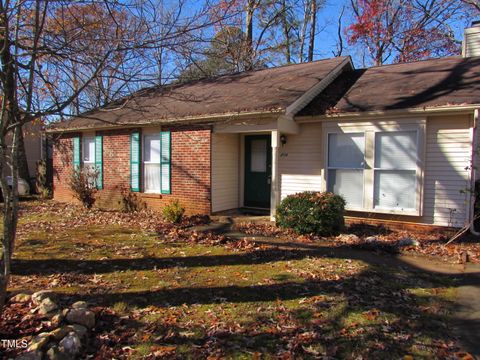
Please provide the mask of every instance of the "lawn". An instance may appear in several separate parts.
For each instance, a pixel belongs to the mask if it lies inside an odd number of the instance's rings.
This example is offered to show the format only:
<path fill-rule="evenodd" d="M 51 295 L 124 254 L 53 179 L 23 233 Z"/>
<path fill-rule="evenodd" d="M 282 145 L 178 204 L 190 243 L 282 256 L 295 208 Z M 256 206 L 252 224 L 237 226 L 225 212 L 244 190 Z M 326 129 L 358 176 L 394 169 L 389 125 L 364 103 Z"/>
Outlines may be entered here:
<path fill-rule="evenodd" d="M 97 325 L 85 354 L 92 354 L 99 358 L 229 358 L 236 359 L 347 358 L 380 359 L 409 358 L 454 358 L 459 349 L 451 325 L 451 311 L 455 293 L 455 279 L 445 276 L 430 274 L 405 267 L 382 265 L 369 260 L 370 256 L 349 256 L 349 252 L 317 247 L 313 244 L 254 243 L 248 240 L 231 240 L 203 235 L 183 229 L 164 228 L 159 218 L 152 214 L 129 214 L 84 210 L 74 206 L 48 202 L 23 202 L 10 291 L 15 293 L 51 289 L 60 294 L 62 301 L 67 304 L 80 300 L 86 300 L 97 315 Z M 48 327 L 48 323 L 21 324 L 20 316 L 17 324 L 3 320 L 11 328 L 0 329 L 0 336 L 28 338 Z"/>

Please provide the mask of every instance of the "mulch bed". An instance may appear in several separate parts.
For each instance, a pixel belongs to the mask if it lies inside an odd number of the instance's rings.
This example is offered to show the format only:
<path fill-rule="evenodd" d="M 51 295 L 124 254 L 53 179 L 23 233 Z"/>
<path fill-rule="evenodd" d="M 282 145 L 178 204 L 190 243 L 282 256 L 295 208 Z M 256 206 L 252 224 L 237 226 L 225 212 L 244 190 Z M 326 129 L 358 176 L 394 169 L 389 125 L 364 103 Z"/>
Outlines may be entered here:
<path fill-rule="evenodd" d="M 249 235 L 282 238 L 292 241 L 303 242 L 319 242 L 334 247 L 349 247 L 393 253 L 405 253 L 433 257 L 449 263 L 463 263 L 468 262 L 480 263 L 480 239 L 472 235 L 464 236 L 447 245 L 448 240 L 453 236 L 452 231 L 433 231 L 427 232 L 399 230 L 389 230 L 383 227 L 377 227 L 365 224 L 355 224 L 347 228 L 343 235 L 332 237 L 320 237 L 312 235 L 298 235 L 289 230 L 282 229 L 274 225 L 265 224 L 241 223 L 236 225 L 236 229 Z M 414 241 L 414 245 L 407 244 Z"/>

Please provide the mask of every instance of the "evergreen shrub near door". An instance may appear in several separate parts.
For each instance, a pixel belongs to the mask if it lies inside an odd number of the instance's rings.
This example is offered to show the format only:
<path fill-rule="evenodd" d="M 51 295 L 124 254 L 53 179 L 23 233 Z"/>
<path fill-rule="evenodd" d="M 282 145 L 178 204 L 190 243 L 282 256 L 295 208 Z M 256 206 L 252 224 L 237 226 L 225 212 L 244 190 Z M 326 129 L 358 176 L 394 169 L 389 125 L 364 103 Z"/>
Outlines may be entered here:
<path fill-rule="evenodd" d="M 308 234 L 312 233 L 317 235 L 326 236 L 338 233 L 344 227 L 345 201 L 341 196 L 328 192 L 311 192 L 307 191 L 287 196 L 280 204 L 277 209 L 276 218 L 277 226 L 291 229 L 300 234 Z"/>

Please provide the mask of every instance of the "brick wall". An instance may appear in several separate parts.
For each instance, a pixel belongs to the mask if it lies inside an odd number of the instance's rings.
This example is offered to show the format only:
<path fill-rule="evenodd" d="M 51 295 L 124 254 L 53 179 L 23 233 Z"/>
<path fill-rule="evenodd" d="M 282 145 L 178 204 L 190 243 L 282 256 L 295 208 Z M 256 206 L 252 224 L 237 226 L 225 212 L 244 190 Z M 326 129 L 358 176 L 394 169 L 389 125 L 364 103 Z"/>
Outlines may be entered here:
<path fill-rule="evenodd" d="M 171 182 L 171 195 L 138 193 L 138 199 L 148 207 L 157 210 L 174 199 L 178 199 L 190 214 L 202 213 L 207 214 L 211 212 L 211 160 L 211 131 L 209 127 L 189 126 L 172 126 L 161 130 L 170 130 L 172 135 Z M 104 189 L 97 193 L 97 206 L 104 208 L 123 208 L 122 191 L 129 189 L 130 165 L 130 134 L 133 129 L 121 129 L 97 132 L 103 136 L 103 159 Z M 66 182 L 72 169 L 72 135 L 63 135 L 54 147 L 54 174 L 58 174 L 54 181 L 54 198 L 60 201 L 73 201 Z"/>
<path fill-rule="evenodd" d="M 68 187 L 68 180 L 71 175 L 73 168 L 73 137 L 80 135 L 75 133 L 62 135 L 60 138 L 53 136 L 53 157 L 52 161 L 53 165 L 53 187 L 54 199 L 63 202 L 76 202 L 71 193 Z"/>

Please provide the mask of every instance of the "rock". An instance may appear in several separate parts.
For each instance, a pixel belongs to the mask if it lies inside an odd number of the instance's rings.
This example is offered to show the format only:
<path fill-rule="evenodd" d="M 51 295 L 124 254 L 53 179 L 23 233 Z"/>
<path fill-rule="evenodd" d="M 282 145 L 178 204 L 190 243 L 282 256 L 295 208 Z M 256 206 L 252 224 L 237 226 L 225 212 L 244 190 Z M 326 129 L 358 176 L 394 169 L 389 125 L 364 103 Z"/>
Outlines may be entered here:
<path fill-rule="evenodd" d="M 72 358 L 73 357 L 68 354 L 64 352 L 66 351 L 60 349 L 56 346 L 54 346 L 48 350 L 46 354 L 48 359 L 51 360 L 71 360 Z"/>
<path fill-rule="evenodd" d="M 69 323 L 82 325 L 88 328 L 93 328 L 95 325 L 95 315 L 92 311 L 85 309 L 71 309 L 66 316 L 66 319 Z"/>
<path fill-rule="evenodd" d="M 42 352 L 38 351 L 29 351 L 27 352 L 22 354 L 16 357 L 15 360 L 42 360 L 43 355 Z"/>
<path fill-rule="evenodd" d="M 48 343 L 50 339 L 50 333 L 49 333 L 43 332 L 45 333 L 41 333 L 33 338 L 28 349 L 30 351 L 34 352 L 40 350 L 42 350 Z"/>
<path fill-rule="evenodd" d="M 55 315 L 51 318 L 51 323 L 53 327 L 59 327 L 63 320 L 65 316 L 61 313 L 59 313 Z"/>
<path fill-rule="evenodd" d="M 19 293 L 11 298 L 10 301 L 13 303 L 26 303 L 30 301 L 32 297 L 30 294 L 23 293 Z"/>
<path fill-rule="evenodd" d="M 84 301 L 79 301 L 75 302 L 72 306 L 72 309 L 87 309 L 87 303 Z"/>
<path fill-rule="evenodd" d="M 397 246 L 402 247 L 415 246 L 415 247 L 420 245 L 420 244 L 417 240 L 413 239 L 406 237 L 408 238 L 403 238 L 398 241 Z"/>
<path fill-rule="evenodd" d="M 81 339 L 85 338 L 88 332 L 87 328 L 81 325 L 75 324 L 71 325 L 66 325 L 56 329 L 49 333 L 56 340 L 60 340 L 72 332 L 76 333 L 80 339 Z"/>
<path fill-rule="evenodd" d="M 54 292 L 50 290 L 41 290 L 43 291 L 39 291 L 32 294 L 31 298 L 34 304 L 38 306 L 45 298 L 55 299 L 56 296 Z"/>
<path fill-rule="evenodd" d="M 50 332 L 50 335 L 56 340 L 61 340 L 73 330 L 71 326 L 62 326 Z"/>
<path fill-rule="evenodd" d="M 378 238 L 375 236 L 371 236 L 367 237 L 363 240 L 367 243 L 376 243 L 378 242 Z"/>
<path fill-rule="evenodd" d="M 87 336 L 88 330 L 85 326 L 80 325 L 76 324 L 74 324 L 69 327 L 79 336 L 79 337 L 81 340 L 83 339 Z"/>
<path fill-rule="evenodd" d="M 59 350 L 68 354 L 74 356 L 80 353 L 81 347 L 82 345 L 79 336 L 74 332 L 70 332 L 67 336 L 62 339 L 59 344 L 60 346 Z"/>
<path fill-rule="evenodd" d="M 358 243 L 360 240 L 358 236 L 354 234 L 342 234 L 338 236 L 337 235 L 336 240 L 341 242 L 344 243 Z"/>
<path fill-rule="evenodd" d="M 58 308 L 57 304 L 47 297 L 42 300 L 38 308 L 38 312 L 40 315 L 44 315 L 49 313 L 57 309 Z"/>

